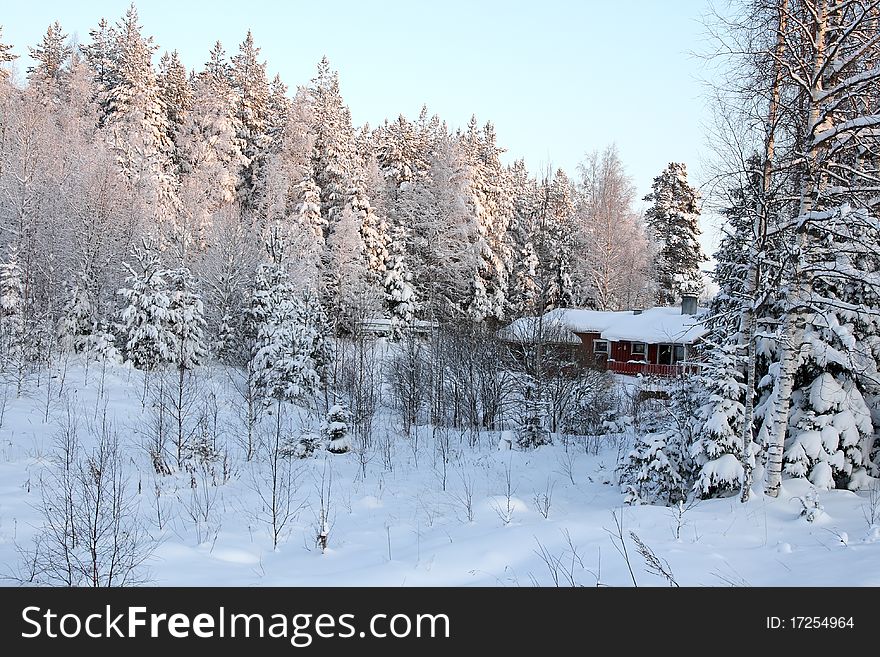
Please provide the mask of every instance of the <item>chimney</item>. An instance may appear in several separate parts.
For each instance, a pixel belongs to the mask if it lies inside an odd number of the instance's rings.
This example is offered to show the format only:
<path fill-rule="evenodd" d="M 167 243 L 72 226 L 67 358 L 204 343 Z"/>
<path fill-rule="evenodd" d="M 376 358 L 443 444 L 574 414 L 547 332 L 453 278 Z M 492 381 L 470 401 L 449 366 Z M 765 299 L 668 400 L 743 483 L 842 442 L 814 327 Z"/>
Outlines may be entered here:
<path fill-rule="evenodd" d="M 697 297 L 693 295 L 682 295 L 681 308 L 681 315 L 695 315 L 697 311 Z"/>

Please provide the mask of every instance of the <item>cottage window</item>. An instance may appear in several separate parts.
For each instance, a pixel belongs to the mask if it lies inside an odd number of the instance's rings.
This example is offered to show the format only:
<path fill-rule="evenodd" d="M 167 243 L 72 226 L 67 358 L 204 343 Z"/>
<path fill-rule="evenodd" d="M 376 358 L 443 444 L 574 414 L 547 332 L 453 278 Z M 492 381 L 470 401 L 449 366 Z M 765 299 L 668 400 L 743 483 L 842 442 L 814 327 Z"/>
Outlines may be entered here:
<path fill-rule="evenodd" d="M 673 360 L 673 364 L 683 361 L 685 359 L 684 352 L 684 345 L 680 344 L 676 344 L 674 347 Z"/>
<path fill-rule="evenodd" d="M 669 344 L 658 344 L 657 359 L 657 363 L 663 365 L 672 365 L 672 359 L 673 345 Z"/>
<path fill-rule="evenodd" d="M 633 342 L 632 344 L 631 355 L 634 357 L 640 357 L 644 359 L 647 353 L 647 347 L 646 343 L 642 342 Z"/>
<path fill-rule="evenodd" d="M 609 352 L 609 345 L 608 341 L 602 340 L 594 340 L 593 347 L 593 352 L 598 355 L 602 355 L 607 356 Z"/>

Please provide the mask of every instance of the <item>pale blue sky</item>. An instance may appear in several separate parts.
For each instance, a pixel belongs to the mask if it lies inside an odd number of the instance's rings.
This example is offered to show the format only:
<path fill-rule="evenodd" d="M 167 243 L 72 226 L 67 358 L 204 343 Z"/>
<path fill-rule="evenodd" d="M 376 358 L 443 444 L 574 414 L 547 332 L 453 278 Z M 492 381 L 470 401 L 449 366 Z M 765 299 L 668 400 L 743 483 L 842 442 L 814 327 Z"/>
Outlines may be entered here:
<path fill-rule="evenodd" d="M 522 157 L 534 173 L 550 162 L 573 173 L 585 153 L 615 142 L 641 196 L 650 191 L 651 180 L 671 161 L 687 162 L 693 183 L 703 183 L 702 163 L 707 157 L 703 124 L 708 118 L 701 80 L 706 76 L 703 63 L 689 53 L 705 46 L 701 17 L 708 7 L 707 0 L 531 0 L 447 0 L 432 2 L 409 0 L 214 1 L 195 0 L 141 0 L 136 3 L 145 30 L 163 50 L 177 49 L 188 68 L 202 66 L 214 41 L 220 39 L 229 53 L 234 52 L 250 27 L 273 76 L 277 71 L 291 88 L 309 81 L 323 53 L 340 72 L 341 88 L 356 123 L 378 124 L 401 113 L 415 117 L 423 103 L 453 126 L 464 125 L 474 112 L 480 121 L 492 120 L 508 161 Z M 103 16 L 114 23 L 126 10 L 129 0 L 6 2 L 2 10 L 3 38 L 22 57 L 38 41 L 51 21 L 59 20 L 66 32 L 88 43 L 88 32 Z M 30 62 L 18 60 L 21 74 Z"/>

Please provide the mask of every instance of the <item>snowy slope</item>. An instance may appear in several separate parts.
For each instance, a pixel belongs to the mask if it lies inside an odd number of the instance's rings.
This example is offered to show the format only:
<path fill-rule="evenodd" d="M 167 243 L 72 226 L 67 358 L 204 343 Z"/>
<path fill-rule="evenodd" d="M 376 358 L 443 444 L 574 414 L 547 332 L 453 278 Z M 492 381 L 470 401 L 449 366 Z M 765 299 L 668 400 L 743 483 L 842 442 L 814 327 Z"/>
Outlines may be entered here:
<path fill-rule="evenodd" d="M 156 547 L 148 561 L 150 582 L 160 585 L 258 585 L 517 586 L 566 584 L 632 586 L 626 562 L 614 547 L 615 515 L 623 521 L 623 533 L 638 585 L 667 586 L 666 580 L 647 571 L 629 531 L 665 561 L 678 584 L 698 586 L 757 585 L 880 585 L 880 527 L 870 525 L 868 495 L 836 490 L 819 492 L 816 519 L 811 523 L 799 514 L 811 485 L 805 480 L 786 481 L 781 497 L 775 501 L 758 494 L 745 506 L 734 498 L 703 501 L 689 508 L 622 507 L 623 497 L 615 484 L 615 465 L 629 438 L 572 439 L 530 452 L 498 451 L 498 433 L 482 433 L 472 449 L 468 434 L 432 432 L 424 427 L 407 439 L 387 420 L 376 432 L 378 442 L 390 437 L 362 469 L 355 454 L 331 455 L 324 452 L 295 463 L 298 483 L 293 497 L 300 508 L 274 551 L 258 493 L 267 476 L 266 462 L 246 464 L 235 446 L 240 428 L 232 414 L 233 397 L 222 371 L 213 371 L 224 435 L 231 452 L 231 479 L 214 487 L 209 478 L 184 472 L 156 477 L 142 442 L 150 407 L 141 407 L 142 373 L 122 368 L 108 370 L 101 398 L 100 373 L 93 364 L 87 377 L 82 365 L 71 365 L 46 396 L 45 384 L 7 402 L 0 432 L 0 562 L 5 576 L 23 572 L 18 546 L 27 551 L 40 523 L 41 481 L 47 478 L 54 437 L 66 409 L 65 397 L 85 422 L 105 410 L 122 438 L 131 495 Z M 321 481 L 331 474 L 328 547 L 324 553 L 316 547 Z M 194 499 L 207 500 L 206 523 L 193 521 Z M 448 462 L 444 463 L 436 441 L 449 439 Z M 164 529 L 158 529 L 157 503 Z M 473 499 L 468 513 L 468 489 Z"/>

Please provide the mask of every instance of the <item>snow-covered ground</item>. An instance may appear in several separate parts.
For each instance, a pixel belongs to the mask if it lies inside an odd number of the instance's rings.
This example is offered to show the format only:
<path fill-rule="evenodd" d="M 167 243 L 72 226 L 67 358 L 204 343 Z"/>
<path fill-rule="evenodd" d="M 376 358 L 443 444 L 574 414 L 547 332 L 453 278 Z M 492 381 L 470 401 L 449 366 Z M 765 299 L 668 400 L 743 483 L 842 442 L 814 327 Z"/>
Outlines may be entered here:
<path fill-rule="evenodd" d="M 136 513 L 155 545 L 147 562 L 150 582 L 159 585 L 250 585 L 519 586 L 564 584 L 626 586 L 668 586 L 667 579 L 649 571 L 635 538 L 655 554 L 678 584 L 696 586 L 761 585 L 880 585 L 880 528 L 870 522 L 869 494 L 835 490 L 818 492 L 820 509 L 811 523 L 801 514 L 802 500 L 811 496 L 811 485 L 804 480 L 786 480 L 781 497 L 772 501 L 758 493 L 744 506 L 735 498 L 703 501 L 676 509 L 649 506 L 627 507 L 616 484 L 615 462 L 626 447 L 627 438 L 573 439 L 529 452 L 499 450 L 499 433 L 483 433 L 472 448 L 467 434 L 450 433 L 447 468 L 428 427 L 406 438 L 386 419 L 376 424 L 376 448 L 363 470 L 356 454 L 334 455 L 324 452 L 293 462 L 297 482 L 292 499 L 298 509 L 274 550 L 260 493 L 268 475 L 266 462 L 245 463 L 235 446 L 240 424 L 233 417 L 233 395 L 222 372 L 213 372 L 223 438 L 231 446 L 230 479 L 216 486 L 200 472 L 156 477 L 143 443 L 150 410 L 141 406 L 142 373 L 122 368 L 108 369 L 100 398 L 100 372 L 93 364 L 87 377 L 82 365 L 71 365 L 46 396 L 45 383 L 6 403 L 0 435 L 0 571 L 5 576 L 22 574 L 22 551 L 28 552 L 40 524 L 41 484 L 49 476 L 54 440 L 69 405 L 81 415 L 80 439 L 87 444 L 86 421 L 106 411 L 121 438 L 129 490 L 137 505 Z M 316 545 L 322 479 L 329 489 L 328 547 L 323 553 Z M 619 519 L 632 574 L 620 550 Z M 190 515 L 201 508 L 208 521 L 196 523 Z"/>

